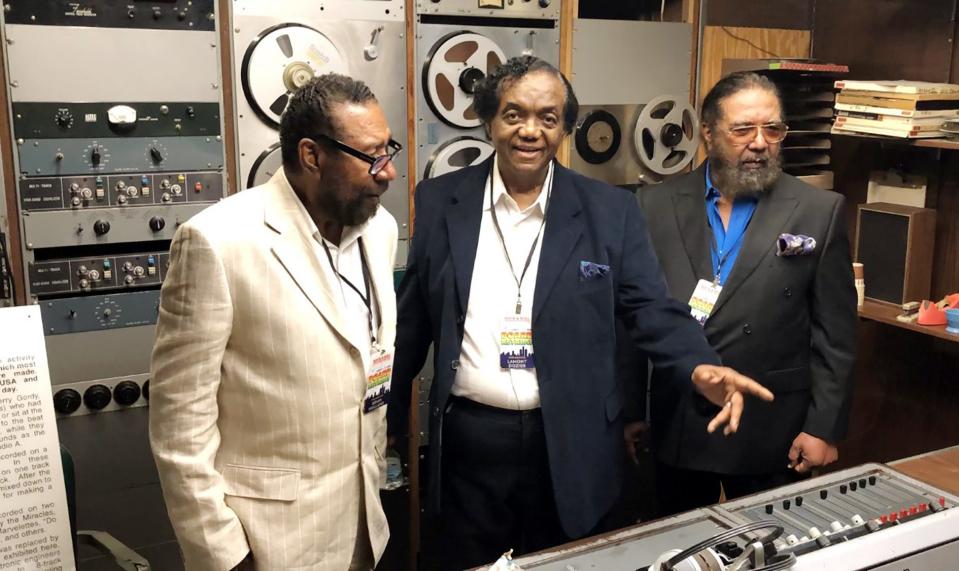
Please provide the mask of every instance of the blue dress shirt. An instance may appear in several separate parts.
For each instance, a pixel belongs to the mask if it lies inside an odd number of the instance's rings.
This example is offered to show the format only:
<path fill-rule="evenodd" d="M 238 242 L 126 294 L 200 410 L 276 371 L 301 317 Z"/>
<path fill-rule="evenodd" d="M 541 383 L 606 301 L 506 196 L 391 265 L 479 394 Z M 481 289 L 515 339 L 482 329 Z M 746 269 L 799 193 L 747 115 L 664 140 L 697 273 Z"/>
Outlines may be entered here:
<path fill-rule="evenodd" d="M 738 198 L 734 201 L 727 229 L 724 226 L 719 211 L 718 201 L 720 197 L 720 193 L 711 180 L 709 162 L 705 168 L 706 187 L 705 195 L 707 219 L 712 231 L 713 238 L 710 245 L 713 275 L 718 277 L 718 285 L 724 285 L 734 265 L 742 246 L 745 233 L 758 202 L 757 198 Z"/>

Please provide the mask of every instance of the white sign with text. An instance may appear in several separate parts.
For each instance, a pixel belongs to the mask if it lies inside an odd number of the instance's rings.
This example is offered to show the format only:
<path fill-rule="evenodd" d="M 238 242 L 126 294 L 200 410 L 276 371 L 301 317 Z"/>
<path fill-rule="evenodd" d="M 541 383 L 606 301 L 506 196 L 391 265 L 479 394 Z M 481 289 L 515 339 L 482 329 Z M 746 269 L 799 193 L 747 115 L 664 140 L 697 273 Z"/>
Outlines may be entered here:
<path fill-rule="evenodd" d="M 55 415 L 39 306 L 32 305 L 0 309 L 0 569 L 11 571 L 75 571 L 75 565 Z"/>

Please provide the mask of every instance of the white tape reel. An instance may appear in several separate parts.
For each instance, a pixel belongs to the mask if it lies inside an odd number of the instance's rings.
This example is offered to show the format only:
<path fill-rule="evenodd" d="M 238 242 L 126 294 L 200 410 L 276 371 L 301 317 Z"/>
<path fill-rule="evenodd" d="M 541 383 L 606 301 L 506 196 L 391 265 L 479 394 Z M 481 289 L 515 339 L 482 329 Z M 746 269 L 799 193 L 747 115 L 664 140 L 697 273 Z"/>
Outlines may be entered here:
<path fill-rule="evenodd" d="M 495 149 L 489 142 L 473 137 L 465 136 L 450 140 L 442 144 L 432 155 L 427 163 L 424 175 L 425 178 L 432 178 L 481 163 L 492 155 Z"/>
<path fill-rule="evenodd" d="M 258 34 L 247 49 L 242 62 L 241 77 L 243 90 L 247 100 L 256 114 L 270 124 L 277 126 L 293 92 L 314 77 L 333 72 L 349 75 L 349 67 L 336 46 L 325 36 L 315 29 L 297 24 L 286 23 L 269 28 Z"/>
<path fill-rule="evenodd" d="M 430 52 L 424 70 L 423 78 L 426 100 L 435 114 L 445 122 L 453 126 L 466 129 L 478 127 L 481 123 L 473 107 L 473 92 L 476 82 L 492 72 L 494 68 L 507 60 L 505 53 L 494 41 L 483 35 L 470 32 L 456 32 L 441 39 Z"/>
<path fill-rule="evenodd" d="M 694 158 L 699 145 L 699 124 L 696 111 L 684 98 L 668 95 L 664 95 L 652 100 L 642 108 L 634 130 L 634 144 L 635 150 L 643 166 L 654 173 L 665 176 L 675 174 L 683 170 Z"/>

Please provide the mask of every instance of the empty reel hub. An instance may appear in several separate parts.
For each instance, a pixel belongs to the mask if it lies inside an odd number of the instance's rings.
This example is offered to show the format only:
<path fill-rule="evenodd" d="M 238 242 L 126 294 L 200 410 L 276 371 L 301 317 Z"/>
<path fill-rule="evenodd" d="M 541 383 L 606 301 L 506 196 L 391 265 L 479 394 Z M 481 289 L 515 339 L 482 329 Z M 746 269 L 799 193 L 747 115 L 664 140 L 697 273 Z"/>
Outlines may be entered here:
<path fill-rule="evenodd" d="M 643 107 L 637 120 L 634 132 L 634 144 L 635 150 L 643 166 L 654 173 L 665 176 L 675 174 L 683 170 L 694 158 L 699 145 L 699 126 L 696 111 L 690 104 L 677 97 L 667 95 L 655 98 Z"/>

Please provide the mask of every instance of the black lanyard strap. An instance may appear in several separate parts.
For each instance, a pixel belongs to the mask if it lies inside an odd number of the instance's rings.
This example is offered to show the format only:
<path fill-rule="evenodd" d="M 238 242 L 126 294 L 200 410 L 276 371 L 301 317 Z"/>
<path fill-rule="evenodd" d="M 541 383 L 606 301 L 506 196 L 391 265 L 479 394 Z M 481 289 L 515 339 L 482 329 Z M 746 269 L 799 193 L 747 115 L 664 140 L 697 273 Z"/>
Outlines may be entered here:
<path fill-rule="evenodd" d="M 552 183 L 552 178 L 549 174 L 547 175 L 548 181 L 546 204 L 543 210 L 543 219 L 527 256 L 521 275 L 517 277 L 508 251 L 502 231 L 497 218 L 495 206 L 493 202 L 493 194 L 492 181 L 495 174 L 491 171 L 488 179 L 490 203 L 490 210 L 495 229 L 499 238 L 511 273 L 517 286 L 517 299 L 515 309 L 515 314 L 519 315 L 522 309 L 521 286 L 531 262 L 532 258 L 546 222 L 546 211 L 548 207 L 551 193 Z"/>
<path fill-rule="evenodd" d="M 339 272 L 335 265 L 330 251 L 325 240 L 321 238 L 321 242 L 324 248 L 332 270 L 338 277 L 360 297 L 368 311 L 367 315 L 371 341 L 372 345 L 376 343 L 376 334 L 373 324 L 373 312 L 372 301 L 370 293 L 370 279 L 368 265 L 362 240 L 362 238 L 358 238 L 358 245 L 360 253 L 362 274 L 365 288 L 365 294 L 345 276 Z"/>

